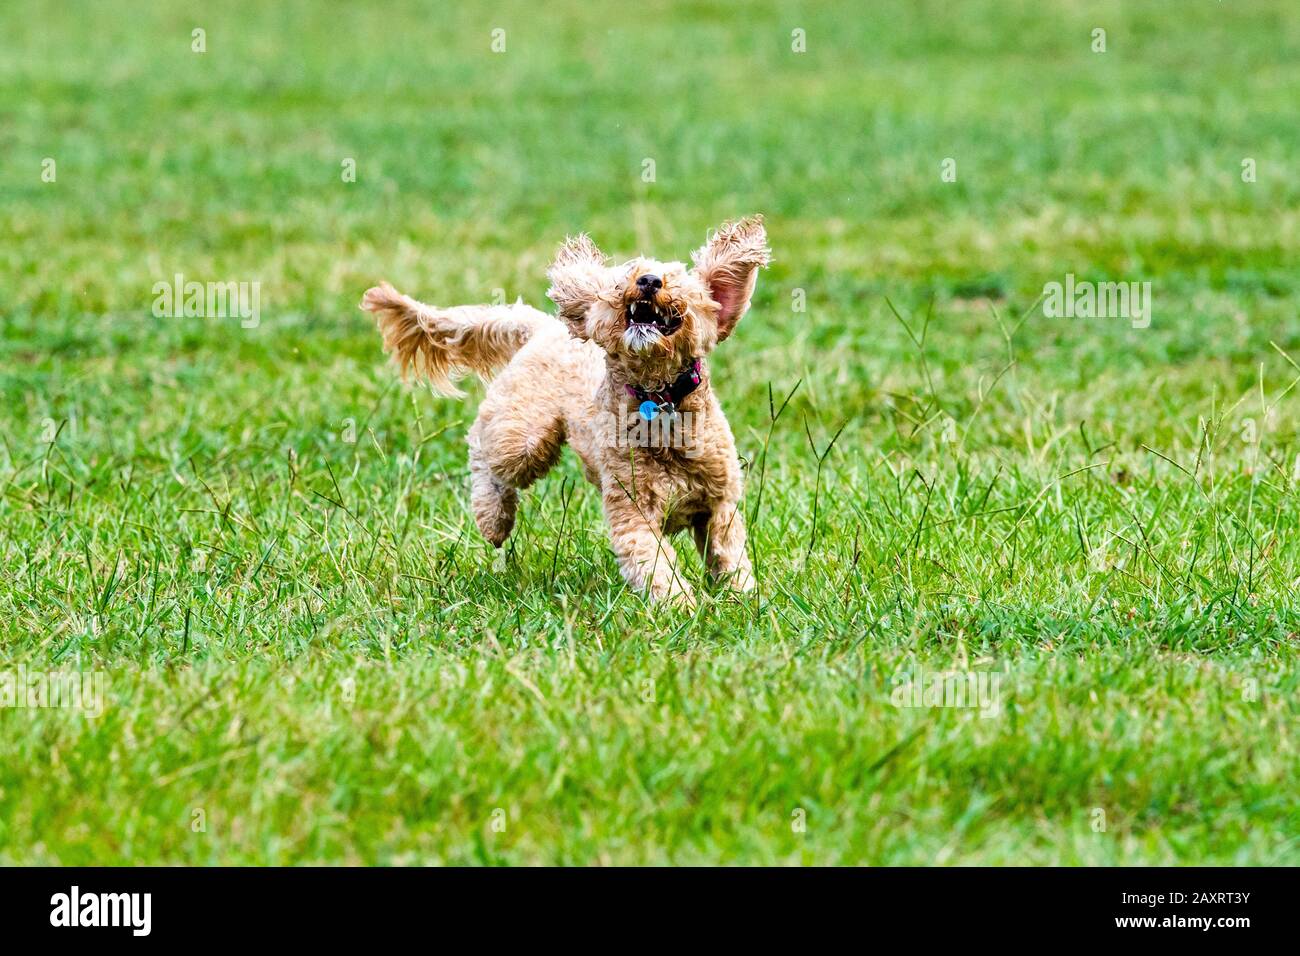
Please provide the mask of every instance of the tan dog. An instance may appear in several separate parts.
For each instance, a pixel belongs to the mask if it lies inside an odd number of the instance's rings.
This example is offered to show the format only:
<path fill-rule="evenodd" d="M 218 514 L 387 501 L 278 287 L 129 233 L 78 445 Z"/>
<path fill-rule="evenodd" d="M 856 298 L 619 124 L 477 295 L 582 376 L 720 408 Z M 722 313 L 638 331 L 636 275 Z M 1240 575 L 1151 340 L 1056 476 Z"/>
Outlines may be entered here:
<path fill-rule="evenodd" d="M 579 455 L 587 478 L 600 489 L 614 550 L 627 583 L 654 596 L 692 603 L 690 586 L 682 580 L 668 535 L 690 527 L 711 574 L 741 591 L 754 587 L 739 504 L 742 482 L 733 436 L 712 389 L 704 357 L 731 333 L 749 306 L 759 268 L 770 261 L 761 216 L 724 224 L 693 257 L 694 267 L 639 258 L 613 267 L 585 234 L 565 241 L 547 275 L 560 320 L 525 305 L 429 307 L 383 284 L 367 291 L 360 305 L 375 315 L 386 347 L 405 376 L 413 372 L 444 393 L 457 394 L 451 379 L 469 372 L 493 378 L 468 436 L 472 507 L 479 530 L 496 547 L 504 542 L 514 526 L 518 491 L 540 478 L 555 464 L 566 440 Z"/>

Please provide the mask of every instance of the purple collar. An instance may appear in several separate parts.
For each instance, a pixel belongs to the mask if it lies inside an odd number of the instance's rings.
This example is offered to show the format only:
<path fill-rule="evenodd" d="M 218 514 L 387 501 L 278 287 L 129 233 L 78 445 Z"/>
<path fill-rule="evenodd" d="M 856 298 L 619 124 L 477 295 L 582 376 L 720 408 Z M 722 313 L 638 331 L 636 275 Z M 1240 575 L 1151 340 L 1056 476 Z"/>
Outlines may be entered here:
<path fill-rule="evenodd" d="M 698 387 L 702 380 L 699 358 L 693 358 L 684 367 L 674 380 L 663 389 L 651 390 L 630 384 L 625 385 L 626 392 L 639 403 L 652 402 L 659 407 L 674 410 L 681 401 Z"/>

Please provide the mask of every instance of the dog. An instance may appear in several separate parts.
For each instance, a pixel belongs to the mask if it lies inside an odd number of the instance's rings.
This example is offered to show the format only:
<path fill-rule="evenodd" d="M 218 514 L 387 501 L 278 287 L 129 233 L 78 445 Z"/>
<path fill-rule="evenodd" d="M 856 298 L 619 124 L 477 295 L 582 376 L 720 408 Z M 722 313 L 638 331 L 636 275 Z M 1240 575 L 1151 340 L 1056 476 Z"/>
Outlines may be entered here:
<path fill-rule="evenodd" d="M 514 529 L 519 491 L 541 478 L 557 461 L 566 441 L 577 452 L 586 478 L 600 489 L 612 545 L 626 584 L 656 599 L 694 606 L 693 590 L 681 576 L 669 535 L 690 528 L 710 575 L 738 593 L 755 587 L 741 511 L 742 477 L 732 432 L 715 395 L 706 358 L 716 345 L 731 336 L 750 305 L 759 269 L 769 264 L 770 252 L 761 215 L 723 223 L 692 256 L 693 266 L 642 257 L 614 266 L 585 233 L 567 238 L 547 273 L 557 317 L 521 303 L 432 308 L 383 283 L 366 291 L 360 307 L 374 315 L 386 349 L 405 378 L 422 378 L 437 392 L 456 395 L 454 380 L 472 372 L 490 382 L 468 437 L 472 511 L 481 534 L 498 549 Z M 692 427 L 660 429 L 654 441 L 618 440 L 658 420 Z"/>

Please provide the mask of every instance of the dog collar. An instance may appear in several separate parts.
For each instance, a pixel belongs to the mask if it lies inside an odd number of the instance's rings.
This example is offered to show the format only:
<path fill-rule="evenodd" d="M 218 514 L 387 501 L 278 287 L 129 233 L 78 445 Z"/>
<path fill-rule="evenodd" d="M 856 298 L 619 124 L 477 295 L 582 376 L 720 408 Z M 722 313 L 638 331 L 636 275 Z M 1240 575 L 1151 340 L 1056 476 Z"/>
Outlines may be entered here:
<path fill-rule="evenodd" d="M 648 389 L 632 384 L 625 385 L 626 392 L 639 403 L 642 416 L 648 420 L 653 419 L 659 410 L 666 410 L 670 415 L 675 413 L 677 405 L 687 396 L 697 389 L 702 380 L 699 358 L 693 358 L 683 368 L 673 381 L 661 389 Z"/>

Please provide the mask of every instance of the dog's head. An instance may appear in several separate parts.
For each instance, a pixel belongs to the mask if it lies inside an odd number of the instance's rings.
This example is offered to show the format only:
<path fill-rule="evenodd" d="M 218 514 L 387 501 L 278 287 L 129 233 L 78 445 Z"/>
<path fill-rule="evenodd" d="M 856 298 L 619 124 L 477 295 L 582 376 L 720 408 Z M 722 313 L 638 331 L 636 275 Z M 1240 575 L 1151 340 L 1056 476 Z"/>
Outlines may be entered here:
<path fill-rule="evenodd" d="M 670 379 L 689 359 L 704 356 L 731 333 L 749 306 L 759 267 L 767 265 L 770 255 L 761 216 L 723 224 L 693 256 L 693 267 L 639 257 L 619 266 L 606 265 L 606 258 L 586 234 L 565 241 L 547 275 L 552 286 L 547 292 L 574 335 L 595 342 L 637 382 Z"/>

